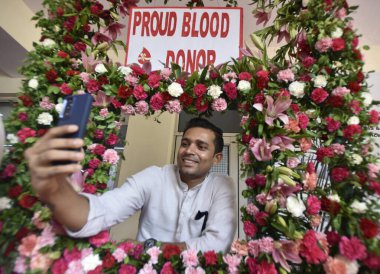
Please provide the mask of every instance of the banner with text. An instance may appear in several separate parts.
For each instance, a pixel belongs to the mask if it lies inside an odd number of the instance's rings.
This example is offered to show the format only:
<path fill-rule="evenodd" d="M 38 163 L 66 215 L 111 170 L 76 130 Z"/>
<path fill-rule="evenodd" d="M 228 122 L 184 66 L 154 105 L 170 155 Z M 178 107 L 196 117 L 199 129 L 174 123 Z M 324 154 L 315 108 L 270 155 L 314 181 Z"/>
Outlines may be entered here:
<path fill-rule="evenodd" d="M 242 48 L 242 34 L 243 14 L 241 8 L 191 8 L 179 7 L 173 8 L 161 7 L 148 8 L 144 7 L 130 9 L 130 16 L 127 40 L 126 64 L 135 63 L 142 64 L 147 61 L 151 62 L 153 71 L 165 67 L 169 67 L 172 62 L 176 63 L 181 66 L 183 70 L 191 73 L 198 70 L 208 64 L 213 64 L 217 65 L 231 60 L 240 56 L 239 48 Z"/>

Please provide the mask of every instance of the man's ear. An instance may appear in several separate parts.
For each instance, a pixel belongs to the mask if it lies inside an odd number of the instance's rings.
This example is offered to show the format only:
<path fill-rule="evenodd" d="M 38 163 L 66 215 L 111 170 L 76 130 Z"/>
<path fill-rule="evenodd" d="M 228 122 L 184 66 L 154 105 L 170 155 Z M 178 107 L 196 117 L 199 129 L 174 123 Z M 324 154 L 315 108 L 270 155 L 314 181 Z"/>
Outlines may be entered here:
<path fill-rule="evenodd" d="M 217 152 L 214 156 L 213 164 L 215 165 L 217 164 L 222 160 L 223 156 L 222 152 L 218 153 Z"/>

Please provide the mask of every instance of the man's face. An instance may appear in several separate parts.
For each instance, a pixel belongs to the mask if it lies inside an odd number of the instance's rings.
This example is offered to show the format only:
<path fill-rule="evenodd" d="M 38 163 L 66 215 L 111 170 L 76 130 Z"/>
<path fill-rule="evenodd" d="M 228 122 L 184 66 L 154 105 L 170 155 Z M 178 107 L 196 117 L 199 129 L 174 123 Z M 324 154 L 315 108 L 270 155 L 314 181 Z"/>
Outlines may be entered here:
<path fill-rule="evenodd" d="M 208 129 L 198 127 L 194 127 L 187 130 L 183 136 L 181 142 L 177 157 L 177 162 L 179 169 L 181 179 L 191 187 L 203 181 L 203 180 L 213 165 L 218 163 L 222 159 L 222 154 L 220 153 L 215 154 L 215 147 L 214 143 L 215 135 L 213 131 Z"/>

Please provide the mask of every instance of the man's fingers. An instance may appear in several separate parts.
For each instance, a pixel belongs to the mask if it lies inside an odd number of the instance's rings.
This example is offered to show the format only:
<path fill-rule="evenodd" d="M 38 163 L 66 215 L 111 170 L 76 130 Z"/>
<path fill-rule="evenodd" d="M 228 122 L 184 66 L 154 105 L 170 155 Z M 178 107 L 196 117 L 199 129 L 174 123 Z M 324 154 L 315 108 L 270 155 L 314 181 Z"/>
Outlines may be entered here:
<path fill-rule="evenodd" d="M 35 160 L 37 165 L 50 165 L 52 162 L 57 161 L 65 161 L 78 162 L 84 159 L 84 153 L 80 151 L 61 150 L 57 149 L 58 150 L 48 150 L 38 155 Z"/>
<path fill-rule="evenodd" d="M 33 173 L 34 175 L 38 174 L 39 175 L 34 178 L 38 180 L 48 179 L 52 177 L 52 176 L 63 175 L 67 175 L 80 171 L 83 167 L 79 164 L 67 164 L 65 165 L 59 165 L 55 166 L 51 165 L 51 166 L 36 167 Z"/>
<path fill-rule="evenodd" d="M 78 132 L 78 126 L 76 125 L 66 125 L 62 126 L 54 127 L 48 130 L 41 139 L 41 140 L 45 139 L 49 139 L 61 137 L 64 135 L 76 132 L 77 130 Z"/>

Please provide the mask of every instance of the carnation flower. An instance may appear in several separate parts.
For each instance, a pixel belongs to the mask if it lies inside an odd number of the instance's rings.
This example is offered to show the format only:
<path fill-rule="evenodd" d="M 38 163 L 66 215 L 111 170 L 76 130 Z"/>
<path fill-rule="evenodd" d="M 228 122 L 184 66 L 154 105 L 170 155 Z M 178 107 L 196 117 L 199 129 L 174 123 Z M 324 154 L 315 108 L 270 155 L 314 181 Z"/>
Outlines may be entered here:
<path fill-rule="evenodd" d="M 334 38 L 338 38 L 342 37 L 343 33 L 343 30 L 341 28 L 337 28 L 331 33 L 331 37 Z"/>
<path fill-rule="evenodd" d="M 12 202 L 11 204 L 12 200 L 7 197 L 0 197 L 0 211 L 4 211 L 2 210 L 11 208 Z"/>
<path fill-rule="evenodd" d="M 38 80 L 35 78 L 33 78 L 29 80 L 28 83 L 28 87 L 35 90 L 38 88 L 39 84 Z"/>
<path fill-rule="evenodd" d="M 355 154 L 350 155 L 350 162 L 354 165 L 360 165 L 362 163 L 363 159 L 359 154 L 353 153 Z"/>
<path fill-rule="evenodd" d="M 373 98 L 371 94 L 368 92 L 364 92 L 360 95 L 363 99 L 363 105 L 366 107 L 370 106 L 372 103 Z"/>
<path fill-rule="evenodd" d="M 350 260 L 362 260 L 366 258 L 367 254 L 366 248 L 362 242 L 361 243 L 360 239 L 354 236 L 350 238 L 343 236 L 340 241 L 339 246 L 339 252 Z"/>
<path fill-rule="evenodd" d="M 165 67 L 165 68 L 162 69 L 160 73 L 160 74 L 165 80 L 169 79 L 170 76 L 172 72 L 170 68 Z"/>
<path fill-rule="evenodd" d="M 179 100 L 170 100 L 172 101 L 168 101 L 165 105 L 166 110 L 170 113 L 178 113 L 182 111 L 182 106 Z"/>
<path fill-rule="evenodd" d="M 83 268 L 83 269 L 86 273 L 89 271 L 93 270 L 97 267 L 101 265 L 102 265 L 102 261 L 100 259 L 99 254 L 90 254 L 81 260 L 81 264 Z"/>
<path fill-rule="evenodd" d="M 10 144 L 14 144 L 18 143 L 18 138 L 15 134 L 11 133 L 8 133 L 6 136 L 6 138 Z"/>
<path fill-rule="evenodd" d="M 213 98 L 213 99 L 217 99 L 222 94 L 222 90 L 220 86 L 216 85 L 211 85 L 207 90 L 207 94 Z"/>
<path fill-rule="evenodd" d="M 238 90 L 243 92 L 246 91 L 250 90 L 251 89 L 251 85 L 249 81 L 244 80 L 240 80 L 242 81 L 239 81 L 237 88 Z"/>
<path fill-rule="evenodd" d="M 178 82 L 175 82 L 171 83 L 168 87 L 168 91 L 170 95 L 174 97 L 178 97 L 184 92 L 182 87 L 181 84 L 177 83 Z"/>
<path fill-rule="evenodd" d="M 360 120 L 357 116 L 353 116 L 349 118 L 347 122 L 348 125 L 358 125 L 360 124 Z"/>
<path fill-rule="evenodd" d="M 49 48 L 54 46 L 56 44 L 54 40 L 47 38 L 45 38 L 41 43 L 43 47 Z"/>
<path fill-rule="evenodd" d="M 95 68 L 95 72 L 99 73 L 100 74 L 106 73 L 108 71 L 104 65 L 105 64 L 100 63 L 98 64 L 97 64 Z"/>
<path fill-rule="evenodd" d="M 141 100 L 141 101 L 136 102 L 135 106 L 135 110 L 137 114 L 139 114 L 144 115 L 148 113 L 149 107 L 148 103 L 144 101 Z"/>
<path fill-rule="evenodd" d="M 150 248 L 145 252 L 150 256 L 149 263 L 153 264 L 157 264 L 158 262 L 158 258 L 159 256 L 162 252 L 159 247 L 155 246 L 154 246 Z"/>
<path fill-rule="evenodd" d="M 332 39 L 328 37 L 326 37 L 317 41 L 315 45 L 316 50 L 322 53 L 325 52 L 327 52 L 329 48 L 331 48 L 333 44 Z"/>
<path fill-rule="evenodd" d="M 377 237 L 379 234 L 379 230 L 380 232 L 378 225 L 373 221 L 366 218 L 362 218 L 361 220 L 360 218 L 360 228 L 365 238 L 370 239 Z"/>
<path fill-rule="evenodd" d="M 106 162 L 113 164 L 116 164 L 118 162 L 119 158 L 118 153 L 113 149 L 107 149 L 102 156 L 103 157 L 103 161 Z"/>
<path fill-rule="evenodd" d="M 341 182 L 348 178 L 350 174 L 349 170 L 345 167 L 335 167 L 331 169 L 331 177 L 332 181 L 337 182 Z"/>
<path fill-rule="evenodd" d="M 37 118 L 37 120 L 38 124 L 45 125 L 49 126 L 49 124 L 50 126 L 53 120 L 53 116 L 50 113 L 44 112 L 40 114 L 39 114 Z"/>
<path fill-rule="evenodd" d="M 181 254 L 182 259 L 185 266 L 186 267 L 197 266 L 198 264 L 198 260 L 197 251 L 193 249 L 186 249 L 188 250 L 184 250 Z"/>
<path fill-rule="evenodd" d="M 124 105 L 120 107 L 122 108 L 121 109 L 124 114 L 131 115 L 135 115 L 135 110 L 133 106 L 131 105 Z"/>
<path fill-rule="evenodd" d="M 317 88 L 313 90 L 310 97 L 315 103 L 319 104 L 325 101 L 329 94 L 322 88 Z"/>
<path fill-rule="evenodd" d="M 317 197 L 313 195 L 310 195 L 307 200 L 307 213 L 310 215 L 314 215 L 318 214 L 321 208 L 321 203 Z"/>
<path fill-rule="evenodd" d="M 226 100 L 222 98 L 219 98 L 213 101 L 211 106 L 214 111 L 223 111 L 227 109 L 227 104 Z"/>
<path fill-rule="evenodd" d="M 280 70 L 277 75 L 277 79 L 286 83 L 294 81 L 294 74 L 291 69 L 287 69 L 283 70 Z"/>
<path fill-rule="evenodd" d="M 293 195 L 290 196 L 286 198 L 286 207 L 289 212 L 295 217 L 301 217 L 306 208 L 304 204 L 301 199 Z"/>
<path fill-rule="evenodd" d="M 318 75 L 313 79 L 314 83 L 314 87 L 321 88 L 321 87 L 325 87 L 327 84 L 327 80 L 325 76 L 323 75 Z"/>
<path fill-rule="evenodd" d="M 305 83 L 297 81 L 293 81 L 289 86 L 289 90 L 290 94 L 296 97 L 297 98 L 301 98 L 303 97 L 305 93 L 304 91 L 305 87 Z"/>

